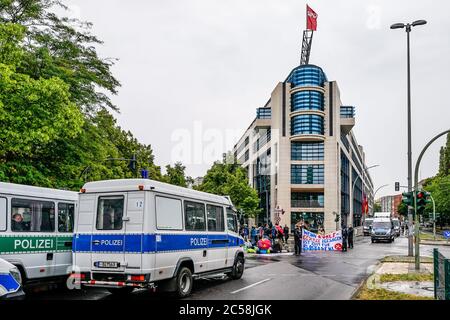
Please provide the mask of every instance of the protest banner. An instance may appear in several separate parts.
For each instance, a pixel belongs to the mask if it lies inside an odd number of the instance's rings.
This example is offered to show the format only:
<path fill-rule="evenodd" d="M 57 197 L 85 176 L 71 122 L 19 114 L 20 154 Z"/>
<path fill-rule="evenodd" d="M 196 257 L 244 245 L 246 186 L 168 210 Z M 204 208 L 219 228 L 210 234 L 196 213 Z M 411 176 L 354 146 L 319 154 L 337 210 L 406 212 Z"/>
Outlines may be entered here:
<path fill-rule="evenodd" d="M 340 230 L 324 235 L 320 235 L 303 229 L 302 246 L 302 251 L 342 251 L 342 233 Z"/>

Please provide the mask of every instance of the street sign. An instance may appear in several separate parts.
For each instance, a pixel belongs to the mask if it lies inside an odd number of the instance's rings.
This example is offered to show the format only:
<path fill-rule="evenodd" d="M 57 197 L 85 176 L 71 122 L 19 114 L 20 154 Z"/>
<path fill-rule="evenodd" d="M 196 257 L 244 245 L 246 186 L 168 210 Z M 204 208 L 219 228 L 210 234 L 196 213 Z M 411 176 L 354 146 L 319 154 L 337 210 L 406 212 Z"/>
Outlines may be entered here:
<path fill-rule="evenodd" d="M 444 231 L 443 234 L 444 237 L 448 239 L 450 238 L 450 231 Z"/>

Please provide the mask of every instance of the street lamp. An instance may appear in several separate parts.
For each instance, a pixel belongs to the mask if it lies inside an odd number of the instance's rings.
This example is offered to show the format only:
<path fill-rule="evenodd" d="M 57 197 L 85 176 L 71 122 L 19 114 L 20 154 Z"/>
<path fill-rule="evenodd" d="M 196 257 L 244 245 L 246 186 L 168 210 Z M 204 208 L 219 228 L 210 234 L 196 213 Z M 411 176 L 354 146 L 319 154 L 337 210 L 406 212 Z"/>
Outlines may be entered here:
<path fill-rule="evenodd" d="M 410 37 L 411 27 L 422 25 L 428 23 L 424 20 L 417 20 L 411 23 L 397 23 L 393 24 L 389 27 L 392 29 L 400 29 L 405 28 L 407 35 L 407 113 L 408 135 L 408 149 L 407 153 L 408 161 L 408 192 L 412 192 L 412 163 L 411 140 L 411 101 L 410 78 Z M 408 236 L 408 255 L 411 256 L 413 255 L 413 247 L 412 236 Z M 409 205 L 408 210 L 408 220 L 410 227 L 412 224 L 412 209 Z"/>

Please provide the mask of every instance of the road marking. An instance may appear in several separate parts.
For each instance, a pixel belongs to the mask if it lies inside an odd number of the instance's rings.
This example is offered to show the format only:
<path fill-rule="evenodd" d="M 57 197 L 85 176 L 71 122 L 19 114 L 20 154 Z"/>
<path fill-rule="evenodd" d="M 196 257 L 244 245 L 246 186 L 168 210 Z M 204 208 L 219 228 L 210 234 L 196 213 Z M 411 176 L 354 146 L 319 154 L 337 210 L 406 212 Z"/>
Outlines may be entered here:
<path fill-rule="evenodd" d="M 250 288 L 263 283 L 268 281 L 272 280 L 272 278 L 269 278 L 265 279 L 250 285 L 234 291 L 230 293 L 233 294 L 234 294 Z"/>

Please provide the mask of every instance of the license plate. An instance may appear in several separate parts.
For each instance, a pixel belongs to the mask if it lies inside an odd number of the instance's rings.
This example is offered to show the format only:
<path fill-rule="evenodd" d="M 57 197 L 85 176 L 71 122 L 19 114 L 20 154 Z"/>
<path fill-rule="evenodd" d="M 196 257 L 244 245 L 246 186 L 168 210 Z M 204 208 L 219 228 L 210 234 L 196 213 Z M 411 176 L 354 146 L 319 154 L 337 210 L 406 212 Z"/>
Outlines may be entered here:
<path fill-rule="evenodd" d="M 95 262 L 94 265 L 95 266 L 98 268 L 119 268 L 119 262 L 100 261 L 99 261 L 97 262 Z"/>

